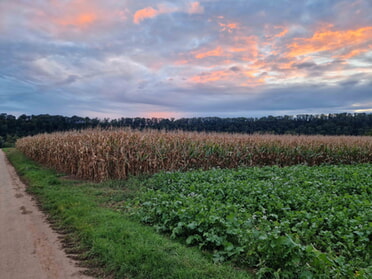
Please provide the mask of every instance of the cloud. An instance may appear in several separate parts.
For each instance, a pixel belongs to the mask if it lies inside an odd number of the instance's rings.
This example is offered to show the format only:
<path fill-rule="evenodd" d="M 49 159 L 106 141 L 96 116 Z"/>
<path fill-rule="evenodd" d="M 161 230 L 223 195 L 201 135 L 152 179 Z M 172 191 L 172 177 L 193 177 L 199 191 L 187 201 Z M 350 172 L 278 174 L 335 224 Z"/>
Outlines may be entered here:
<path fill-rule="evenodd" d="M 281 32 L 280 32 L 274 36 L 277 38 L 279 38 L 285 36 L 289 31 L 289 29 L 285 27 L 281 26 L 274 26 L 275 29 L 282 29 Z"/>
<path fill-rule="evenodd" d="M 221 29 L 222 33 L 224 31 L 230 32 L 230 33 L 234 31 L 232 30 L 238 29 L 238 23 L 234 23 L 233 22 L 229 23 L 219 23 L 220 27 L 221 25 Z"/>
<path fill-rule="evenodd" d="M 231 115 L 235 115 L 234 111 L 245 115 L 250 114 L 258 115 L 262 112 L 269 112 L 276 115 L 275 111 L 283 112 L 283 111 L 295 113 L 303 112 L 316 113 L 327 111 L 327 113 L 332 112 L 341 112 L 346 110 L 351 111 L 355 100 L 354 94 L 357 94 L 359 99 L 365 104 L 371 103 L 372 98 L 369 93 L 371 89 L 371 84 L 369 85 L 356 87 L 353 92 L 347 91 L 342 87 L 327 87 L 319 86 L 318 88 L 293 86 L 284 88 L 278 88 L 261 91 L 262 89 L 256 88 L 250 89 L 250 94 L 243 94 L 244 91 L 235 96 L 226 94 L 220 89 L 213 88 L 205 89 L 205 92 L 212 91 L 218 94 L 204 94 L 200 102 L 189 102 L 182 107 L 187 111 L 190 110 L 201 115 Z M 232 92 L 237 90 L 232 88 Z"/>
<path fill-rule="evenodd" d="M 192 2 L 188 4 L 188 13 L 191 14 L 200 14 L 204 13 L 204 6 L 203 8 L 199 2 Z"/>
<path fill-rule="evenodd" d="M 139 23 L 147 18 L 153 18 L 160 14 L 160 11 L 157 10 L 151 7 L 149 7 L 136 11 L 136 14 L 135 12 L 134 17 L 133 22 L 137 24 L 139 24 Z"/>
<path fill-rule="evenodd" d="M 191 2 L 186 5 L 182 6 L 172 5 L 165 3 L 158 4 L 156 9 L 150 6 L 136 11 L 133 17 L 133 23 L 138 24 L 145 20 L 145 19 L 154 18 L 162 14 L 170 14 L 176 12 L 182 12 L 190 14 L 201 14 L 204 12 L 204 8 L 201 6 L 199 2 Z"/>
<path fill-rule="evenodd" d="M 329 51 L 342 50 L 346 48 L 351 46 L 356 47 L 363 43 L 367 42 L 372 40 L 372 26 L 366 26 L 354 30 L 336 31 L 328 30 L 324 30 L 316 31 L 311 38 L 295 38 L 293 43 L 289 44 L 288 47 L 290 50 L 288 56 L 292 57 L 316 53 L 318 52 Z M 349 54 L 355 55 L 368 50 L 364 48 L 362 49 L 354 49 L 346 56 L 350 57 L 354 56 Z M 328 28 L 332 28 L 332 24 Z"/>
<path fill-rule="evenodd" d="M 192 82 L 199 83 L 213 82 L 226 79 L 229 78 L 230 75 L 232 75 L 230 72 L 221 70 L 219 71 L 213 71 L 208 73 L 204 72 L 198 75 L 193 77 L 190 79 Z"/>
<path fill-rule="evenodd" d="M 221 47 L 222 46 L 219 46 L 215 48 L 215 49 L 203 52 L 195 53 L 195 58 L 200 59 L 202 59 L 206 57 L 215 56 L 222 56 L 224 53 Z"/>
<path fill-rule="evenodd" d="M 300 69 L 306 69 L 313 68 L 317 66 L 317 64 L 313 62 L 304 62 L 300 63 L 294 64 L 292 66 L 297 68 Z"/>
<path fill-rule="evenodd" d="M 93 13 L 81 13 L 83 14 L 79 14 L 77 17 L 73 18 L 61 19 L 59 22 L 60 24 L 65 25 L 71 25 L 82 26 L 87 25 L 92 23 L 97 19 L 97 15 Z"/>
<path fill-rule="evenodd" d="M 269 1 L 237 1 L 211 0 L 195 1 L 185 0 L 165 1 L 135 0 L 121 1 L 112 0 L 26 1 L 0 1 L 0 112 L 75 114 L 93 116 L 116 116 L 173 115 L 178 117 L 204 115 L 246 116 L 264 114 L 296 113 L 367 110 L 371 108 L 372 50 L 371 2 L 367 0 L 333 1 L 296 1 L 289 6 L 285 0 Z M 360 107 L 352 104 L 366 104 Z"/>
<path fill-rule="evenodd" d="M 239 72 L 242 70 L 240 68 L 236 66 L 232 66 L 232 68 L 231 66 L 229 70 L 235 72 Z"/>

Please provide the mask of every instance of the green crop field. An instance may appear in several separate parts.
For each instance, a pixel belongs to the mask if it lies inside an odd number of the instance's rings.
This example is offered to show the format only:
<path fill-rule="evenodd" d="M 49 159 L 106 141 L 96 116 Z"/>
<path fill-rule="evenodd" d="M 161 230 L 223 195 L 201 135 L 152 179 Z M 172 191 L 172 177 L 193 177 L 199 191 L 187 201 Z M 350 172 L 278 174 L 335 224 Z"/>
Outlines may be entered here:
<path fill-rule="evenodd" d="M 119 210 L 125 218 L 151 226 L 164 235 L 195 249 L 199 248 L 209 261 L 217 265 L 229 263 L 239 272 L 243 271 L 249 278 L 252 274 L 258 278 L 372 278 L 371 250 L 372 234 L 372 137 L 290 136 L 226 134 L 211 133 L 171 132 L 149 130 L 143 131 L 124 129 L 102 130 L 101 129 L 39 135 L 18 140 L 16 146 L 28 157 L 60 172 L 92 181 L 109 181 L 114 178 L 120 184 L 110 198 L 114 201 L 114 210 Z M 144 175 L 148 178 L 138 178 L 138 187 L 131 188 L 129 196 L 126 180 L 131 177 Z M 115 268 L 121 269 L 120 261 Z"/>
<path fill-rule="evenodd" d="M 147 183 L 148 187 L 138 199 L 128 206 L 130 212 L 144 222 L 156 227 L 158 231 L 179 239 L 187 245 L 194 246 L 211 252 L 211 256 L 215 262 L 231 261 L 238 266 L 256 271 L 259 278 L 371 278 L 372 272 L 371 262 L 372 204 L 372 165 L 366 164 L 353 166 L 329 166 L 307 167 L 308 166 L 249 168 L 234 170 L 216 170 L 181 173 L 163 173 L 154 175 Z"/>

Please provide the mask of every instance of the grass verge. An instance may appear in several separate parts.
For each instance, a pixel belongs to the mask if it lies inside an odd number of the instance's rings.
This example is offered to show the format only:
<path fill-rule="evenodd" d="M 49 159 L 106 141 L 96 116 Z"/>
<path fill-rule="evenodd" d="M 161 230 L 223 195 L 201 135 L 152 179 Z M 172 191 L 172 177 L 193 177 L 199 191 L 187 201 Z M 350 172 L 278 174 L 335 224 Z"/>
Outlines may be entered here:
<path fill-rule="evenodd" d="M 74 253 L 76 258 L 81 259 L 90 267 L 94 267 L 93 271 L 95 276 L 99 278 L 149 278 L 153 279 L 178 278 L 192 279 L 215 278 L 252 278 L 251 274 L 245 271 L 235 269 L 227 264 L 213 264 L 202 253 L 193 248 L 189 248 L 158 234 L 151 228 L 134 221 L 117 207 L 125 199 L 135 195 L 135 189 L 141 186 L 141 179 L 134 179 L 126 181 L 96 184 L 66 179 L 60 174 L 44 168 L 29 160 L 21 153 L 15 149 L 5 149 L 8 158 L 24 181 L 28 184 L 27 190 L 36 197 L 42 210 L 47 213 L 55 229 L 64 235 L 64 241 L 67 252 Z"/>

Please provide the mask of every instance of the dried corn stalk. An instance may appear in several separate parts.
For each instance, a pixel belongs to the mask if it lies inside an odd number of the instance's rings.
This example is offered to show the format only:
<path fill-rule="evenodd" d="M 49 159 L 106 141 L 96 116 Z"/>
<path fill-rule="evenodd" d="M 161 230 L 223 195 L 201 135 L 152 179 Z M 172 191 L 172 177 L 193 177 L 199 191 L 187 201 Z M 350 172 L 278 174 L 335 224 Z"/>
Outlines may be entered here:
<path fill-rule="evenodd" d="M 125 179 L 129 175 L 152 174 L 162 170 L 167 171 L 197 169 L 209 169 L 214 167 L 227 168 L 233 168 L 241 166 L 287 165 L 304 164 L 310 165 L 331 164 L 372 163 L 372 137 L 338 136 L 249 135 L 243 134 L 209 133 L 203 133 L 176 131 L 170 132 L 151 130 L 141 131 L 129 129 L 113 129 L 109 130 L 95 129 L 82 130 L 84 131 L 63 132 L 26 137 L 17 141 L 17 148 L 34 160 L 59 171 L 86 179 L 98 181 L 109 179 Z"/>

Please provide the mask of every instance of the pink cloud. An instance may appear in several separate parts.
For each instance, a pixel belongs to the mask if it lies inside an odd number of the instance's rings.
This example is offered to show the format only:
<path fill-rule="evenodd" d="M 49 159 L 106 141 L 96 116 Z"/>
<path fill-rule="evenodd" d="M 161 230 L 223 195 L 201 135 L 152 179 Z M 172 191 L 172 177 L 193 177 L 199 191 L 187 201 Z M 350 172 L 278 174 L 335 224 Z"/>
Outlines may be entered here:
<path fill-rule="evenodd" d="M 282 31 L 274 36 L 277 38 L 279 38 L 285 36 L 288 32 L 289 31 L 288 28 L 281 26 L 274 26 L 275 29 L 282 29 Z"/>
<path fill-rule="evenodd" d="M 61 25 L 67 25 L 84 26 L 88 25 L 92 23 L 97 19 L 97 15 L 95 13 L 91 12 L 86 12 L 88 13 L 83 12 L 80 14 L 78 14 L 74 16 L 67 16 L 56 20 L 57 23 Z"/>
<path fill-rule="evenodd" d="M 189 14 L 200 14 L 204 13 L 204 7 L 201 6 L 199 2 L 193 2 L 189 4 L 188 11 Z"/>
<path fill-rule="evenodd" d="M 149 7 L 136 11 L 136 14 L 135 12 L 133 21 L 134 23 L 138 24 L 144 20 L 148 18 L 153 18 L 157 16 L 160 12 L 157 10 L 151 7 Z"/>
<path fill-rule="evenodd" d="M 179 6 L 171 5 L 164 3 L 158 4 L 156 9 L 152 7 L 147 7 L 143 9 L 136 11 L 133 18 L 133 22 L 137 24 L 141 23 L 144 20 L 148 18 L 153 18 L 161 14 L 168 14 L 176 12 L 182 12 L 190 14 L 200 14 L 204 12 L 204 8 L 201 6 L 199 2 L 194 2 L 190 3 L 186 6 L 181 7 Z"/>
<path fill-rule="evenodd" d="M 231 33 L 233 30 L 238 29 L 238 23 L 234 23 L 233 22 L 229 23 L 220 23 L 218 24 L 222 27 L 221 28 L 222 33 L 223 31 L 227 31 L 227 32 Z"/>
<path fill-rule="evenodd" d="M 311 38 L 296 38 L 293 43 L 289 44 L 288 47 L 290 50 L 288 54 L 289 57 L 293 57 L 303 55 L 311 54 L 316 52 L 341 50 L 347 47 L 354 47 L 354 53 L 358 53 L 358 45 L 367 42 L 372 39 L 372 26 L 367 26 L 353 30 L 337 31 L 327 30 L 320 30 L 314 33 Z"/>
<path fill-rule="evenodd" d="M 216 47 L 216 48 L 209 51 L 207 51 L 195 53 L 195 58 L 200 59 L 201 59 L 212 56 L 223 56 L 224 53 L 221 47 L 221 46 Z"/>
<path fill-rule="evenodd" d="M 198 75 L 194 76 L 190 78 L 190 81 L 194 83 L 202 83 L 213 82 L 221 80 L 228 79 L 233 73 L 231 72 L 230 74 L 229 72 L 220 70 L 221 71 L 214 71 L 207 73 L 202 73 Z"/>

